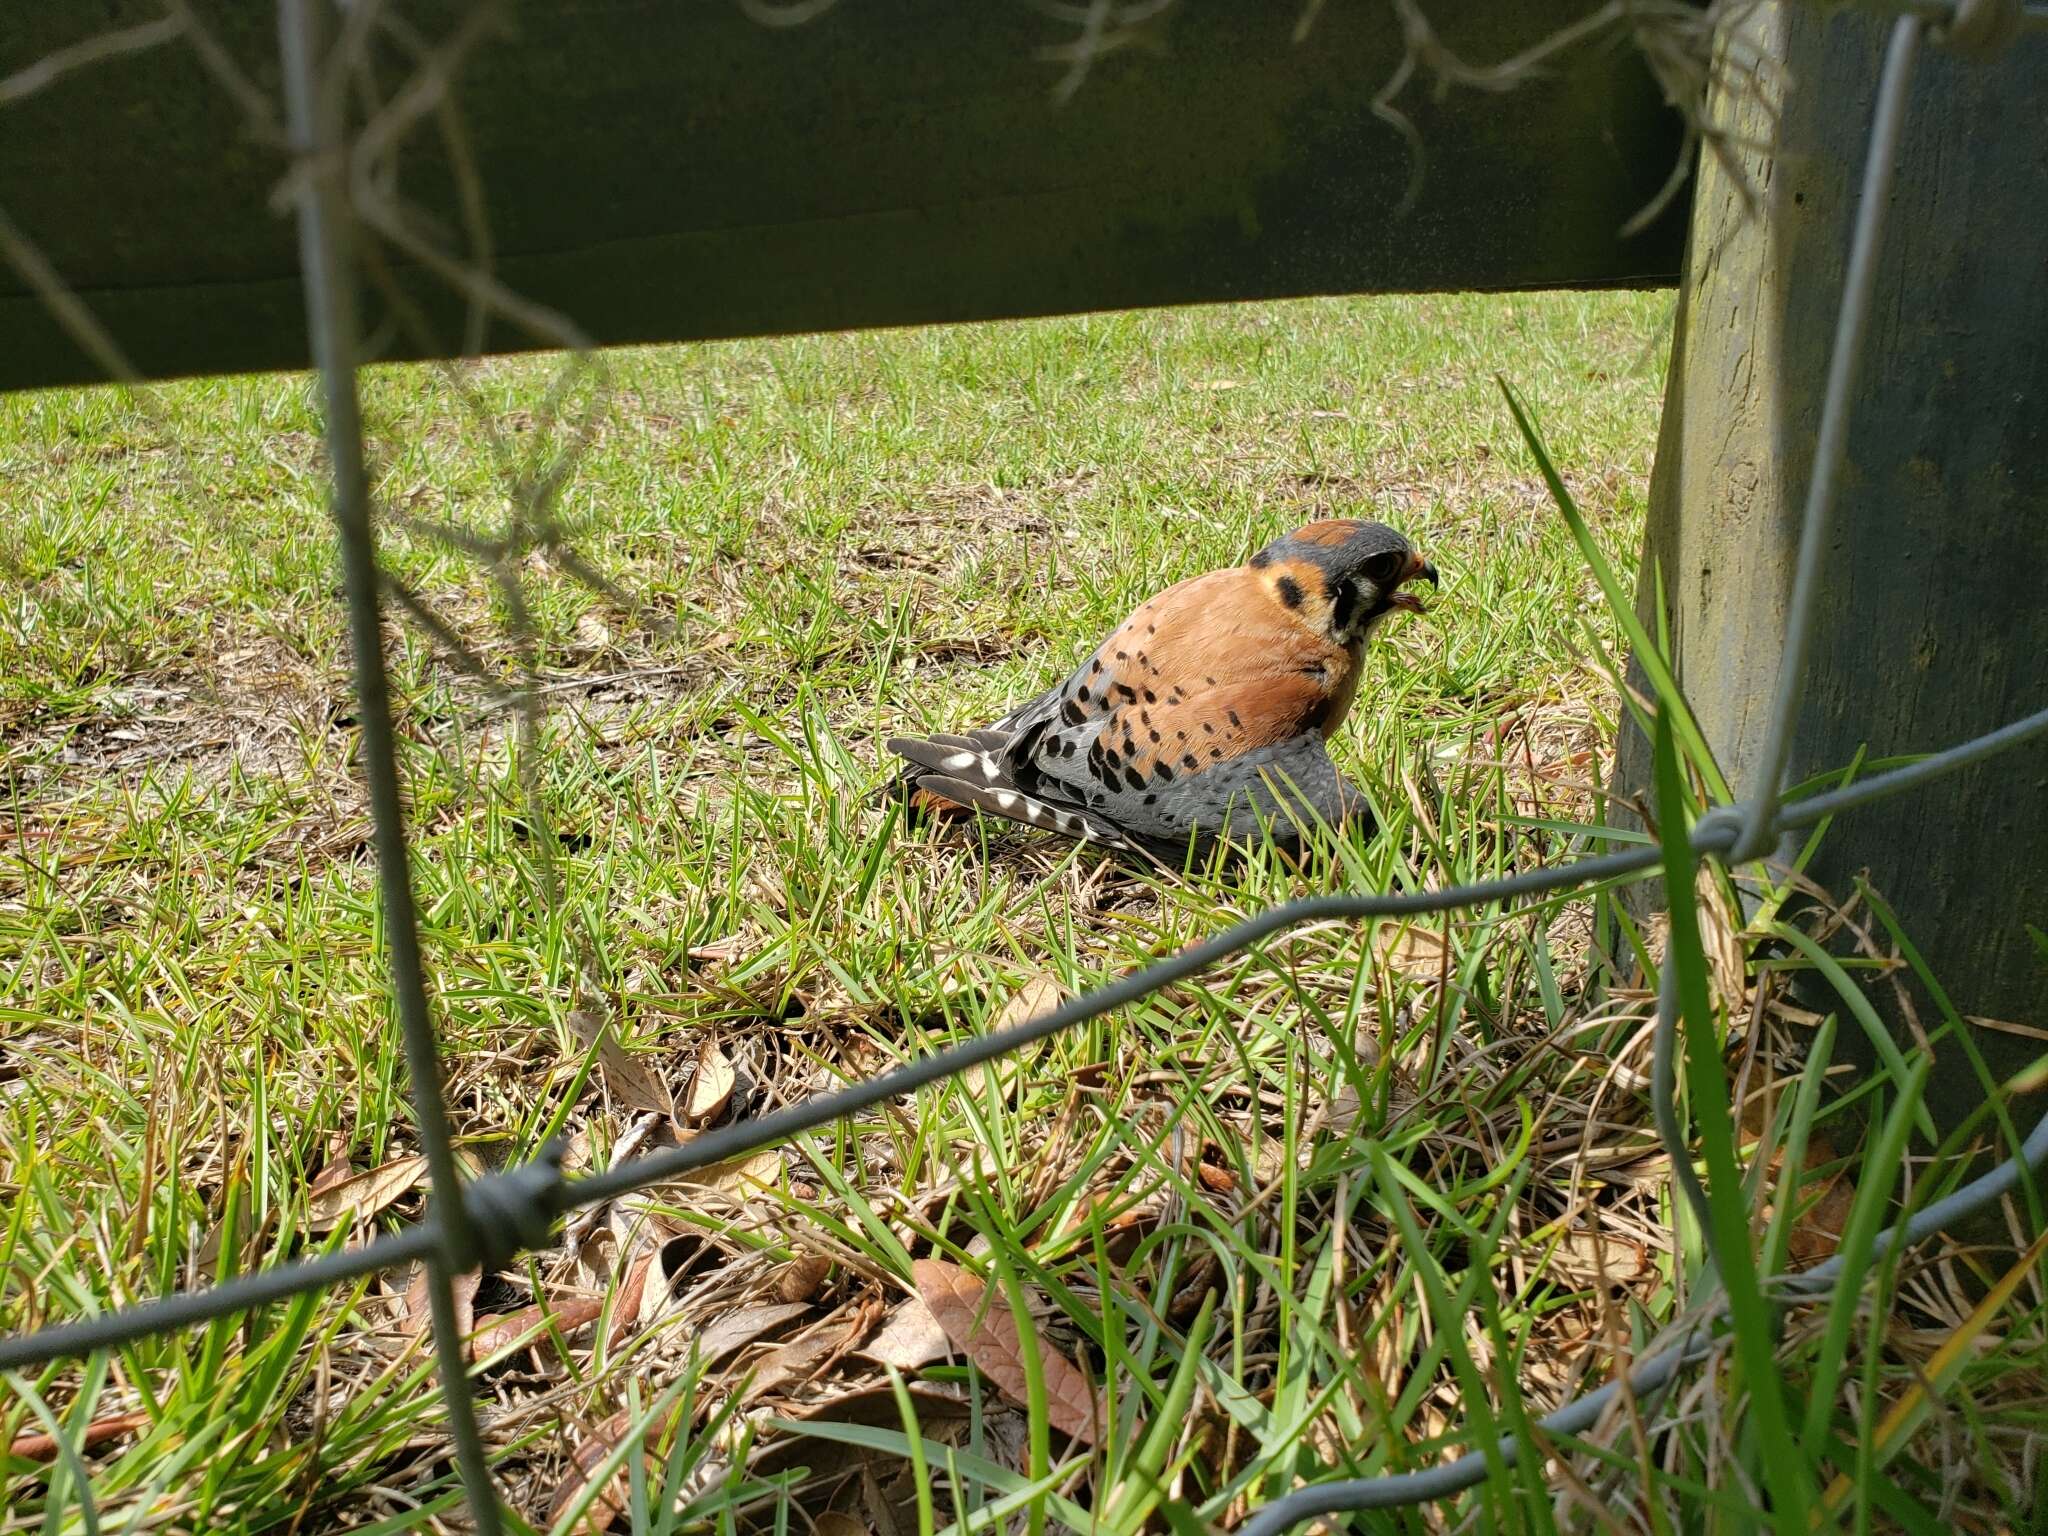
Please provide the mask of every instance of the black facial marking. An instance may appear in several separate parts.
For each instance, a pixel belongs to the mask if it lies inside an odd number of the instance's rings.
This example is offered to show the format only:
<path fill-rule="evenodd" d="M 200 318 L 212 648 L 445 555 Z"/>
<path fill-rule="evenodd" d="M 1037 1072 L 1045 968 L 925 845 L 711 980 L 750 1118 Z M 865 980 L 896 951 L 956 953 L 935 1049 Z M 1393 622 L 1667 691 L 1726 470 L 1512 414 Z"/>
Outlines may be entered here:
<path fill-rule="evenodd" d="M 1355 584 L 1347 582 L 1338 584 L 1333 595 L 1331 623 L 1334 630 L 1341 632 L 1349 630 L 1352 626 L 1362 602 L 1362 593 Z"/>
<path fill-rule="evenodd" d="M 1326 698 L 1319 701 L 1304 714 L 1302 723 L 1305 729 L 1319 729 L 1328 718 L 1331 711 L 1332 701 Z"/>
<path fill-rule="evenodd" d="M 1299 609 L 1304 599 L 1304 594 L 1300 585 L 1292 577 L 1283 575 L 1276 582 L 1276 592 L 1283 604 L 1290 609 Z"/>

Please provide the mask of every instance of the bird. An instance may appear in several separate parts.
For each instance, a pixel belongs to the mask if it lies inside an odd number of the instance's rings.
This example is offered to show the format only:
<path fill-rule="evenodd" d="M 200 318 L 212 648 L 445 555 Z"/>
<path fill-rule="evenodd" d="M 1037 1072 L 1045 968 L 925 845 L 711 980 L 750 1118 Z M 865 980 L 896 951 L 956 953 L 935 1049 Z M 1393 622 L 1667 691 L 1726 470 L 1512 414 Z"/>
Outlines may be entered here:
<path fill-rule="evenodd" d="M 1295 853 L 1317 824 L 1375 830 L 1366 798 L 1339 775 L 1326 746 L 1358 696 L 1366 641 L 1395 613 L 1426 611 L 1404 584 L 1419 580 L 1439 586 L 1439 573 L 1399 531 L 1376 521 L 1334 517 L 1307 523 L 1265 545 L 1244 564 L 1183 579 L 1144 602 L 1055 687 L 1010 709 L 997 722 L 958 734 L 888 737 L 885 748 L 905 762 L 894 788 L 914 805 L 968 808 L 1101 847 L 1163 858 L 1204 856 L 1220 843 L 1251 839 L 1262 826 L 1277 846 Z"/>

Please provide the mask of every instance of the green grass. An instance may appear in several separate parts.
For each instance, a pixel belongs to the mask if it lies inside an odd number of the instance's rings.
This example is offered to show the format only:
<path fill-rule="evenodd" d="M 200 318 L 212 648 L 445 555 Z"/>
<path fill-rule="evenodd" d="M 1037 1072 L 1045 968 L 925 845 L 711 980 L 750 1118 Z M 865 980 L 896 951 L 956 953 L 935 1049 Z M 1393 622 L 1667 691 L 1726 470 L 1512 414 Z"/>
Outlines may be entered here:
<path fill-rule="evenodd" d="M 527 1156 L 554 1130 L 599 1166 L 637 1119 L 630 1076 L 592 1060 L 571 1014 L 603 1014 L 636 1064 L 680 1095 L 707 1048 L 738 1069 L 728 1116 L 788 1102 L 993 1025 L 1037 978 L 1080 991 L 1298 893 L 1446 885 L 1564 857 L 1602 815 L 1589 788 L 1610 760 L 1622 623 L 1602 589 L 1631 590 L 1660 386 L 1661 296 L 1545 296 L 1302 303 L 611 354 L 604 410 L 558 506 L 569 541 L 629 606 L 541 552 L 516 562 L 548 726 L 528 749 L 501 703 L 410 625 L 389 633 L 424 942 L 458 1130 L 478 1167 Z M 1561 1507 L 1529 1422 L 1655 1334 L 1698 1282 L 1698 1236 L 1675 1217 L 1640 1089 L 1649 994 L 1622 914 L 1580 898 L 1427 926 L 1326 925 L 1294 934 L 1025 1056 L 811 1137 L 734 1175 L 621 1203 L 588 1239 L 481 1279 L 479 1318 L 545 1301 L 562 1322 L 479 1372 L 488 1443 L 519 1519 L 561 1525 L 617 1472 L 618 1529 L 801 1528 L 825 1513 L 904 1528 L 1091 1523 L 1116 1531 L 1225 1525 L 1304 1479 L 1416 1468 L 1499 1433 L 1529 1449 L 1465 1497 L 1472 1517 L 1504 1527 L 1742 1528 L 1770 1488 L 1784 1509 L 1855 1473 L 1843 1511 L 1911 1527 L 1945 1509 L 1931 1474 L 1886 1491 L 1864 1430 L 1970 1316 L 1917 1264 L 1879 1277 L 1912 1326 L 1773 1319 L 1747 1291 L 1733 1320 L 1744 1363 L 1575 1447 Z M 0 1327 L 15 1330 L 217 1278 L 331 1242 L 312 1189 L 323 1168 L 378 1169 L 416 1150 L 384 976 L 315 410 L 302 377 L 0 398 L 0 720 L 7 771 L 0 817 Z M 1148 593 L 1319 515 L 1365 513 L 1402 526 L 1445 572 L 1436 611 L 1383 641 L 1339 751 L 1389 831 L 1294 870 L 1267 858 L 1176 876 L 1130 870 L 1005 827 L 902 829 L 869 802 L 888 732 L 977 724 L 1050 680 Z M 65 1454 L 8 1457 L 1 1529 L 411 1529 L 458 1504 L 439 1403 L 401 1275 L 7 1382 L 0 1442 L 49 1432 Z M 565 435 L 546 410 L 554 359 L 467 369 L 469 399 L 429 368 L 366 374 L 387 567 L 496 675 L 516 680 L 523 639 L 507 589 L 429 525 L 488 531 L 507 514 L 507 465 L 555 463 Z M 1041 1361 L 1010 1398 L 961 1358 L 893 1367 L 857 1353 L 934 1256 L 978 1274 L 993 1310 L 1078 1365 L 1106 1394 L 1097 1448 L 1059 1433 Z M 2038 1421 L 2039 1293 L 2025 1288 L 1975 1352 L 1942 1357 L 1946 1467 L 1966 1468 L 1971 1511 L 2012 1512 L 2000 1471 Z M 1842 1173 L 1812 1074 L 1794 1084 L 1806 1026 L 1765 1009 L 1736 1054 L 1748 1115 L 1708 1142 L 1716 1196 L 1732 1200 L 1727 1154 Z M 1852 1384 L 1783 1442 L 1759 1444 L 1742 1390 L 1763 1348 L 1792 1376 Z M 1728 1034 L 1728 999 L 1684 935 L 1695 1108 L 1726 1082 L 1698 1053 Z M 1503 372 L 1534 409 L 1578 520 L 1561 517 L 1494 384 Z M 798 1309 L 709 1362 L 690 1345 L 766 1304 Z M 659 1245 L 670 1294 L 628 1315 L 629 1280 Z M 416 1190 L 340 1232 L 360 1236 L 419 1212 Z M 1774 1210 L 1769 1251 L 1798 1251 L 1807 1224 Z M 1442 1509 L 1371 1517 L 1372 1530 L 1434 1529 Z M 1872 1134 L 1911 1140 L 1896 1106 Z"/>

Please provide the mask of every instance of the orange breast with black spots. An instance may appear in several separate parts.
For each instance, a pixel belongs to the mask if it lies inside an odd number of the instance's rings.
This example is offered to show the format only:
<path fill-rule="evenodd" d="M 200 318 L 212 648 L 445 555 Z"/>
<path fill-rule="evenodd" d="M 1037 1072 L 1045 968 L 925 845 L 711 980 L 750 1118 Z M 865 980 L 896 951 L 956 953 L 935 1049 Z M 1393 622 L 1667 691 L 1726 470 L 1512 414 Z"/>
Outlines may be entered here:
<path fill-rule="evenodd" d="M 1140 607 L 1069 680 L 1059 718 L 1069 728 L 1103 722 L 1087 753 L 1087 767 L 1098 782 L 1123 791 L 1152 791 L 1217 763 L 1318 730 L 1326 735 L 1337 727 L 1356 687 L 1357 656 L 1314 633 L 1302 607 L 1282 601 L 1275 586 L 1287 573 L 1238 568 L 1182 581 Z"/>

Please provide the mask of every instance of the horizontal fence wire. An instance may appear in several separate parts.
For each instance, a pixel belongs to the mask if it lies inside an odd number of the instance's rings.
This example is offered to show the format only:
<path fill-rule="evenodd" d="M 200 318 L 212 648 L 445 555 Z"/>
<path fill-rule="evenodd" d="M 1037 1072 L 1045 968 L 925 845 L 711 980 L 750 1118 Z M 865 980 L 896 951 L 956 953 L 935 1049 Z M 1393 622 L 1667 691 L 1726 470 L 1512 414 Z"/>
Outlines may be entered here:
<path fill-rule="evenodd" d="M 322 381 L 337 531 L 340 538 L 391 979 L 406 1049 L 414 1114 L 435 1197 L 424 1219 L 368 1242 L 0 1341 L 0 1371 L 30 1368 L 110 1349 L 419 1261 L 427 1265 L 437 1360 L 462 1482 L 478 1532 L 494 1536 L 502 1524 L 467 1378 L 451 1276 L 547 1246 L 565 1213 L 789 1140 L 1112 1012 L 1304 924 L 1335 919 L 1383 919 L 1509 906 L 1641 877 L 1662 864 L 1657 843 L 1437 891 L 1307 898 L 1279 905 L 1135 973 L 1072 998 L 1044 1015 L 584 1178 L 567 1179 L 556 1143 L 526 1163 L 464 1183 L 457 1169 L 417 937 L 380 628 L 382 615 L 355 382 L 350 200 L 341 167 L 341 100 L 320 70 L 319 0 L 279 0 L 279 40 L 292 146 L 309 330 Z M 2007 0 L 1866 0 L 1862 8 L 1895 17 L 1872 125 L 1861 200 L 1852 237 L 1763 768 L 1749 799 L 1709 810 L 1686 834 L 1693 852 L 1731 866 L 1765 855 L 1784 834 L 1919 788 L 2048 734 L 2048 708 L 1897 769 L 1787 802 L 1781 798 L 1840 465 L 1914 59 L 1924 34 L 1963 45 L 2048 30 L 2048 7 Z M 1262 1508 L 1241 1527 L 1246 1536 L 1273 1536 L 1321 1515 L 1422 1503 L 1456 1493 L 1486 1478 L 1488 1458 L 1476 1451 L 1423 1471 L 1305 1486 Z M 1535 1429 L 1548 1437 L 1582 1434 L 1619 1398 L 1657 1395 L 1712 1347 L 1711 1329 L 1724 1301 L 1709 1281 L 1666 1341 L 1621 1376 L 1536 1420 Z M 1662 968 L 1650 1089 L 1655 1123 L 1682 1193 L 1708 1242 L 1709 1275 L 1717 1270 L 1700 1190 L 1676 1111 L 1675 967 Z M 1914 1242 L 1993 1205 L 2048 1160 L 2048 1113 L 2011 1158 L 1879 1235 L 1875 1252 Z M 1782 1302 L 1824 1300 L 1847 1281 L 1841 1256 L 1774 1280 L 1771 1293 Z M 1510 1437 L 1497 1449 L 1512 1461 L 1520 1444 Z"/>

